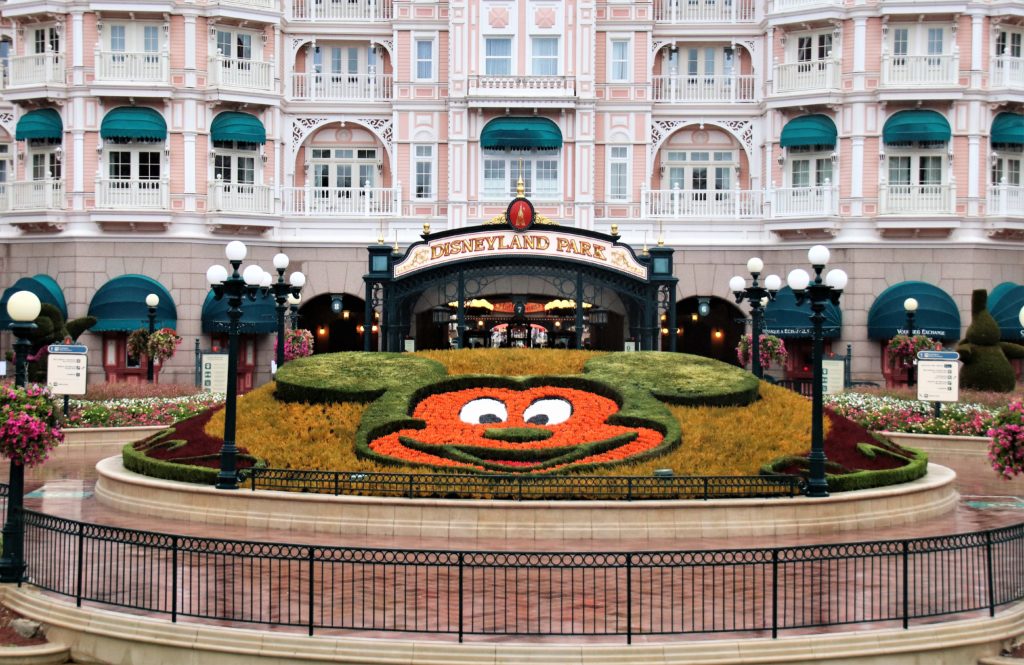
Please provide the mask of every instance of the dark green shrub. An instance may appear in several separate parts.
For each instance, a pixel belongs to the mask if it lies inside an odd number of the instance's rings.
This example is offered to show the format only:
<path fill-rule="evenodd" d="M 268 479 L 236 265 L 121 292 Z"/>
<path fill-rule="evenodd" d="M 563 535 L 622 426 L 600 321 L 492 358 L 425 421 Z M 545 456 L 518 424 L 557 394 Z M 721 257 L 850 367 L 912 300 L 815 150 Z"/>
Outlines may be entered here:
<path fill-rule="evenodd" d="M 1011 392 L 1015 386 L 1015 372 L 1008 358 L 1024 358 L 1024 346 L 1006 342 L 1000 342 L 1000 328 L 987 309 L 987 290 L 979 289 L 972 292 L 972 320 L 967 330 L 964 340 L 958 344 L 957 349 L 964 364 L 960 372 L 960 388 L 967 389 L 1000 392 Z"/>

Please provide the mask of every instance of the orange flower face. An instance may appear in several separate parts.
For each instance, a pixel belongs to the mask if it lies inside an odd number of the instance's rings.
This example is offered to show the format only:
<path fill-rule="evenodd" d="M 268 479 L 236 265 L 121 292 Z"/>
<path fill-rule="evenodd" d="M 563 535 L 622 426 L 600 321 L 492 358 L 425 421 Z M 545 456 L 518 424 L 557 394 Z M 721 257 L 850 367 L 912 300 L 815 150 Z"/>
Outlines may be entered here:
<path fill-rule="evenodd" d="M 651 428 L 614 425 L 606 421 L 620 409 L 614 400 L 584 390 L 552 386 L 540 386 L 519 390 L 502 387 L 479 387 L 430 395 L 415 405 L 412 416 L 427 423 L 423 429 L 403 429 L 370 441 L 369 448 L 377 453 L 401 462 L 506 473 L 548 471 L 585 464 L 619 462 L 657 447 L 662 443 L 663 433 Z"/>

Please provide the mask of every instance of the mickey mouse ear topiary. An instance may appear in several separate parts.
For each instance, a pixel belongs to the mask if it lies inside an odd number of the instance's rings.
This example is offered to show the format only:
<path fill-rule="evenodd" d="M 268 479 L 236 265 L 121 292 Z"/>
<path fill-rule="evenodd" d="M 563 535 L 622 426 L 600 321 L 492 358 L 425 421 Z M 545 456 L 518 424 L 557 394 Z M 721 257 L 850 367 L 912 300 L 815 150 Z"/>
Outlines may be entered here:
<path fill-rule="evenodd" d="M 283 401 L 320 403 L 349 402 L 371 402 L 389 390 L 394 388 L 413 389 L 444 378 L 447 373 L 443 365 L 435 361 L 403 353 L 378 353 L 344 352 L 332 354 L 325 354 L 292 360 L 280 368 L 276 376 L 276 398 Z"/>

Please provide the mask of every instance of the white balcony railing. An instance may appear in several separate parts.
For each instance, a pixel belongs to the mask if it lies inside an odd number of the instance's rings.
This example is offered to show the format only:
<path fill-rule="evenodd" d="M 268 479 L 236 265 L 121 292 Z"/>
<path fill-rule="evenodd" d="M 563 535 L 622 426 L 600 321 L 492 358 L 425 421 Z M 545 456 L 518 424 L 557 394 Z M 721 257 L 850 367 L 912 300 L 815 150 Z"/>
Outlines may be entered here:
<path fill-rule="evenodd" d="M 789 63 L 776 65 L 774 73 L 774 92 L 779 93 L 808 92 L 838 90 L 840 86 L 840 64 L 837 60 L 827 59 L 808 62 Z"/>
<path fill-rule="evenodd" d="M 761 190 L 727 190 L 717 191 L 677 189 L 668 190 L 643 190 L 642 195 L 642 215 L 646 218 L 671 219 L 704 218 L 735 219 L 760 217 L 762 213 L 762 202 L 763 196 Z"/>
<path fill-rule="evenodd" d="M 384 21 L 392 19 L 392 0 L 292 0 L 288 19 L 295 21 L 345 22 L 370 21 Z"/>
<path fill-rule="evenodd" d="M 675 103 L 714 102 L 755 102 L 755 77 L 751 75 L 717 75 L 709 76 L 667 75 L 669 76 L 653 76 L 653 97 L 656 102 Z"/>
<path fill-rule="evenodd" d="M 267 185 L 228 183 L 220 181 L 209 182 L 209 210 L 247 214 L 270 214 L 274 212 L 273 188 Z"/>
<path fill-rule="evenodd" d="M 922 56 L 896 55 L 887 54 L 883 56 L 882 67 L 882 84 L 889 86 L 915 85 L 920 86 L 935 86 L 956 85 L 958 81 L 959 56 L 955 54 L 951 55 L 926 55 Z"/>
<path fill-rule="evenodd" d="M 262 9 L 276 9 L 276 0 L 219 0 L 220 4 L 225 4 L 243 7 Z"/>
<path fill-rule="evenodd" d="M 274 91 L 274 61 L 262 62 L 245 59 L 233 58 L 218 55 L 210 59 L 210 85 L 216 87 L 249 91 L 267 92 Z"/>
<path fill-rule="evenodd" d="M 771 212 L 773 217 L 796 217 L 830 215 L 836 215 L 838 211 L 838 188 L 827 181 L 824 186 L 779 188 L 770 191 Z"/>
<path fill-rule="evenodd" d="M 730 23 L 751 22 L 755 20 L 754 2 L 750 0 L 658 0 L 655 5 L 655 21 L 669 23 Z"/>
<path fill-rule="evenodd" d="M 96 53 L 95 75 L 97 81 L 106 82 L 136 83 L 169 82 L 169 64 L 168 55 L 164 53 L 146 52 L 119 52 L 101 51 Z"/>
<path fill-rule="evenodd" d="M 993 58 L 991 65 L 989 88 L 1024 88 L 1024 58 L 1006 56 L 1004 55 Z"/>
<path fill-rule="evenodd" d="M 471 76 L 469 80 L 469 91 L 470 95 L 502 97 L 511 101 L 517 98 L 562 97 L 575 97 L 575 77 L 559 76 Z"/>
<path fill-rule="evenodd" d="M 1017 185 L 1010 185 L 1004 182 L 998 185 L 990 186 L 988 191 L 987 214 L 995 216 L 1024 216 L 1024 187 Z"/>
<path fill-rule="evenodd" d="M 0 183 L 0 205 L 4 211 L 51 210 L 58 210 L 64 208 L 64 185 L 62 180 L 37 180 L 28 181 Z"/>
<path fill-rule="evenodd" d="M 392 75 L 378 74 L 333 74 L 311 73 L 292 73 L 291 78 L 291 99 L 306 101 L 385 101 L 393 98 Z"/>
<path fill-rule="evenodd" d="M 880 214 L 952 214 L 955 210 L 955 186 L 948 184 L 932 184 L 920 185 L 898 184 L 881 184 L 879 190 Z"/>
<path fill-rule="evenodd" d="M 169 182 L 165 180 L 105 179 L 96 180 L 96 207 L 107 209 L 158 209 L 169 210 Z"/>
<path fill-rule="evenodd" d="M 367 187 L 340 188 L 318 187 L 282 187 L 282 206 L 284 215 L 367 217 L 395 216 L 400 212 L 401 188 Z"/>
<path fill-rule="evenodd" d="M 7 75 L 7 87 L 12 88 L 16 87 L 40 85 L 65 85 L 64 59 L 62 54 L 54 52 L 46 53 L 11 57 L 8 64 Z"/>
<path fill-rule="evenodd" d="M 842 6 L 842 0 L 774 0 L 772 12 L 783 12 L 814 8 L 837 6 Z"/>

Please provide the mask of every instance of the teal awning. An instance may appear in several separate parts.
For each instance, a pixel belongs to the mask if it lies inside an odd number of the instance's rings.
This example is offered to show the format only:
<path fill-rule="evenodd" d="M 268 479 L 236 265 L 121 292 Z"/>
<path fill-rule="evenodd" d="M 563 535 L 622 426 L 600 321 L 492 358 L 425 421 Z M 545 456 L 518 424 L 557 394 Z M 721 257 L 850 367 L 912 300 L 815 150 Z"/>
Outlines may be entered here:
<path fill-rule="evenodd" d="M 942 142 L 949 141 L 951 136 L 951 131 L 948 121 L 939 112 L 928 110 L 905 110 L 897 113 L 890 117 L 886 122 L 883 129 L 883 141 L 887 144 L 906 142 L 925 141 L 931 142 L 936 141 Z"/>
<path fill-rule="evenodd" d="M 889 339 L 897 334 L 907 334 L 907 317 L 903 302 L 911 296 L 918 301 L 918 308 L 915 315 L 914 328 L 916 333 L 926 335 L 934 339 L 951 340 L 958 340 L 960 336 L 960 315 L 956 303 L 945 291 L 931 284 L 918 281 L 905 281 L 893 285 L 884 290 L 875 300 L 868 313 L 868 337 L 874 339 Z"/>
<path fill-rule="evenodd" d="M 1024 286 L 1009 282 L 1004 282 L 995 287 L 990 293 L 988 299 L 988 309 L 1000 328 L 1001 334 L 1001 339 L 1024 344 L 1024 332 L 1019 319 L 1019 314 L 1024 304 Z"/>
<path fill-rule="evenodd" d="M 557 125 L 549 119 L 538 117 L 502 117 L 491 121 L 483 129 L 480 140 L 481 147 L 487 149 L 557 149 L 562 147 L 562 135 Z"/>
<path fill-rule="evenodd" d="M 117 277 L 109 281 L 98 290 L 90 303 L 88 314 L 97 318 L 97 324 L 89 330 L 93 332 L 122 331 L 131 331 L 148 326 L 148 308 L 145 303 L 146 296 L 151 293 L 157 294 L 160 300 L 156 312 L 156 328 L 176 328 L 176 306 L 170 294 L 164 286 L 150 277 L 136 274 L 130 274 Z"/>
<path fill-rule="evenodd" d="M 100 129 L 102 139 L 149 140 L 164 140 L 167 135 L 167 128 L 163 116 L 153 109 L 142 107 L 120 107 L 112 110 L 104 116 Z"/>
<path fill-rule="evenodd" d="M 16 140 L 24 140 L 37 139 L 62 141 L 63 129 L 62 119 L 58 111 L 48 108 L 32 110 L 20 117 L 16 126 L 15 135 Z"/>
<path fill-rule="evenodd" d="M 1003 112 L 996 116 L 992 124 L 990 140 L 991 144 L 1007 144 L 1020 145 L 1024 144 L 1024 115 L 1013 113 Z"/>
<path fill-rule="evenodd" d="M 276 333 L 276 313 L 274 296 L 264 298 L 258 296 L 254 302 L 246 300 L 243 306 L 243 314 L 239 322 L 239 331 L 248 334 L 265 334 Z M 202 324 L 202 332 L 207 333 L 227 333 L 229 325 L 228 311 L 228 300 L 225 296 L 220 300 L 215 300 L 212 292 L 209 292 L 204 303 L 201 316 Z"/>
<path fill-rule="evenodd" d="M 218 114 L 211 123 L 210 130 L 211 139 L 215 141 L 229 141 L 264 144 L 266 140 L 266 131 L 260 120 L 252 114 L 229 111 Z"/>
<path fill-rule="evenodd" d="M 810 319 L 811 313 L 810 303 L 806 301 L 798 307 L 793 290 L 786 286 L 777 293 L 775 300 L 769 302 L 764 311 L 763 333 L 787 339 L 812 338 L 813 324 Z M 839 338 L 842 326 L 842 314 L 840 308 L 828 302 L 824 314 L 823 330 L 825 338 Z"/>
<path fill-rule="evenodd" d="M 787 123 L 783 128 L 780 139 L 780 145 L 784 147 L 823 145 L 834 146 L 837 139 L 837 130 L 833 121 L 825 115 L 816 114 L 798 117 Z"/>
<path fill-rule="evenodd" d="M 35 294 L 39 299 L 41 303 L 47 303 L 56 307 L 67 320 L 68 313 L 66 301 L 60 286 L 50 276 L 42 274 L 31 277 L 23 277 L 16 281 L 12 286 L 5 290 L 0 298 L 0 328 L 5 329 L 12 323 L 7 314 L 7 304 L 10 297 L 18 291 L 26 290 Z"/>

